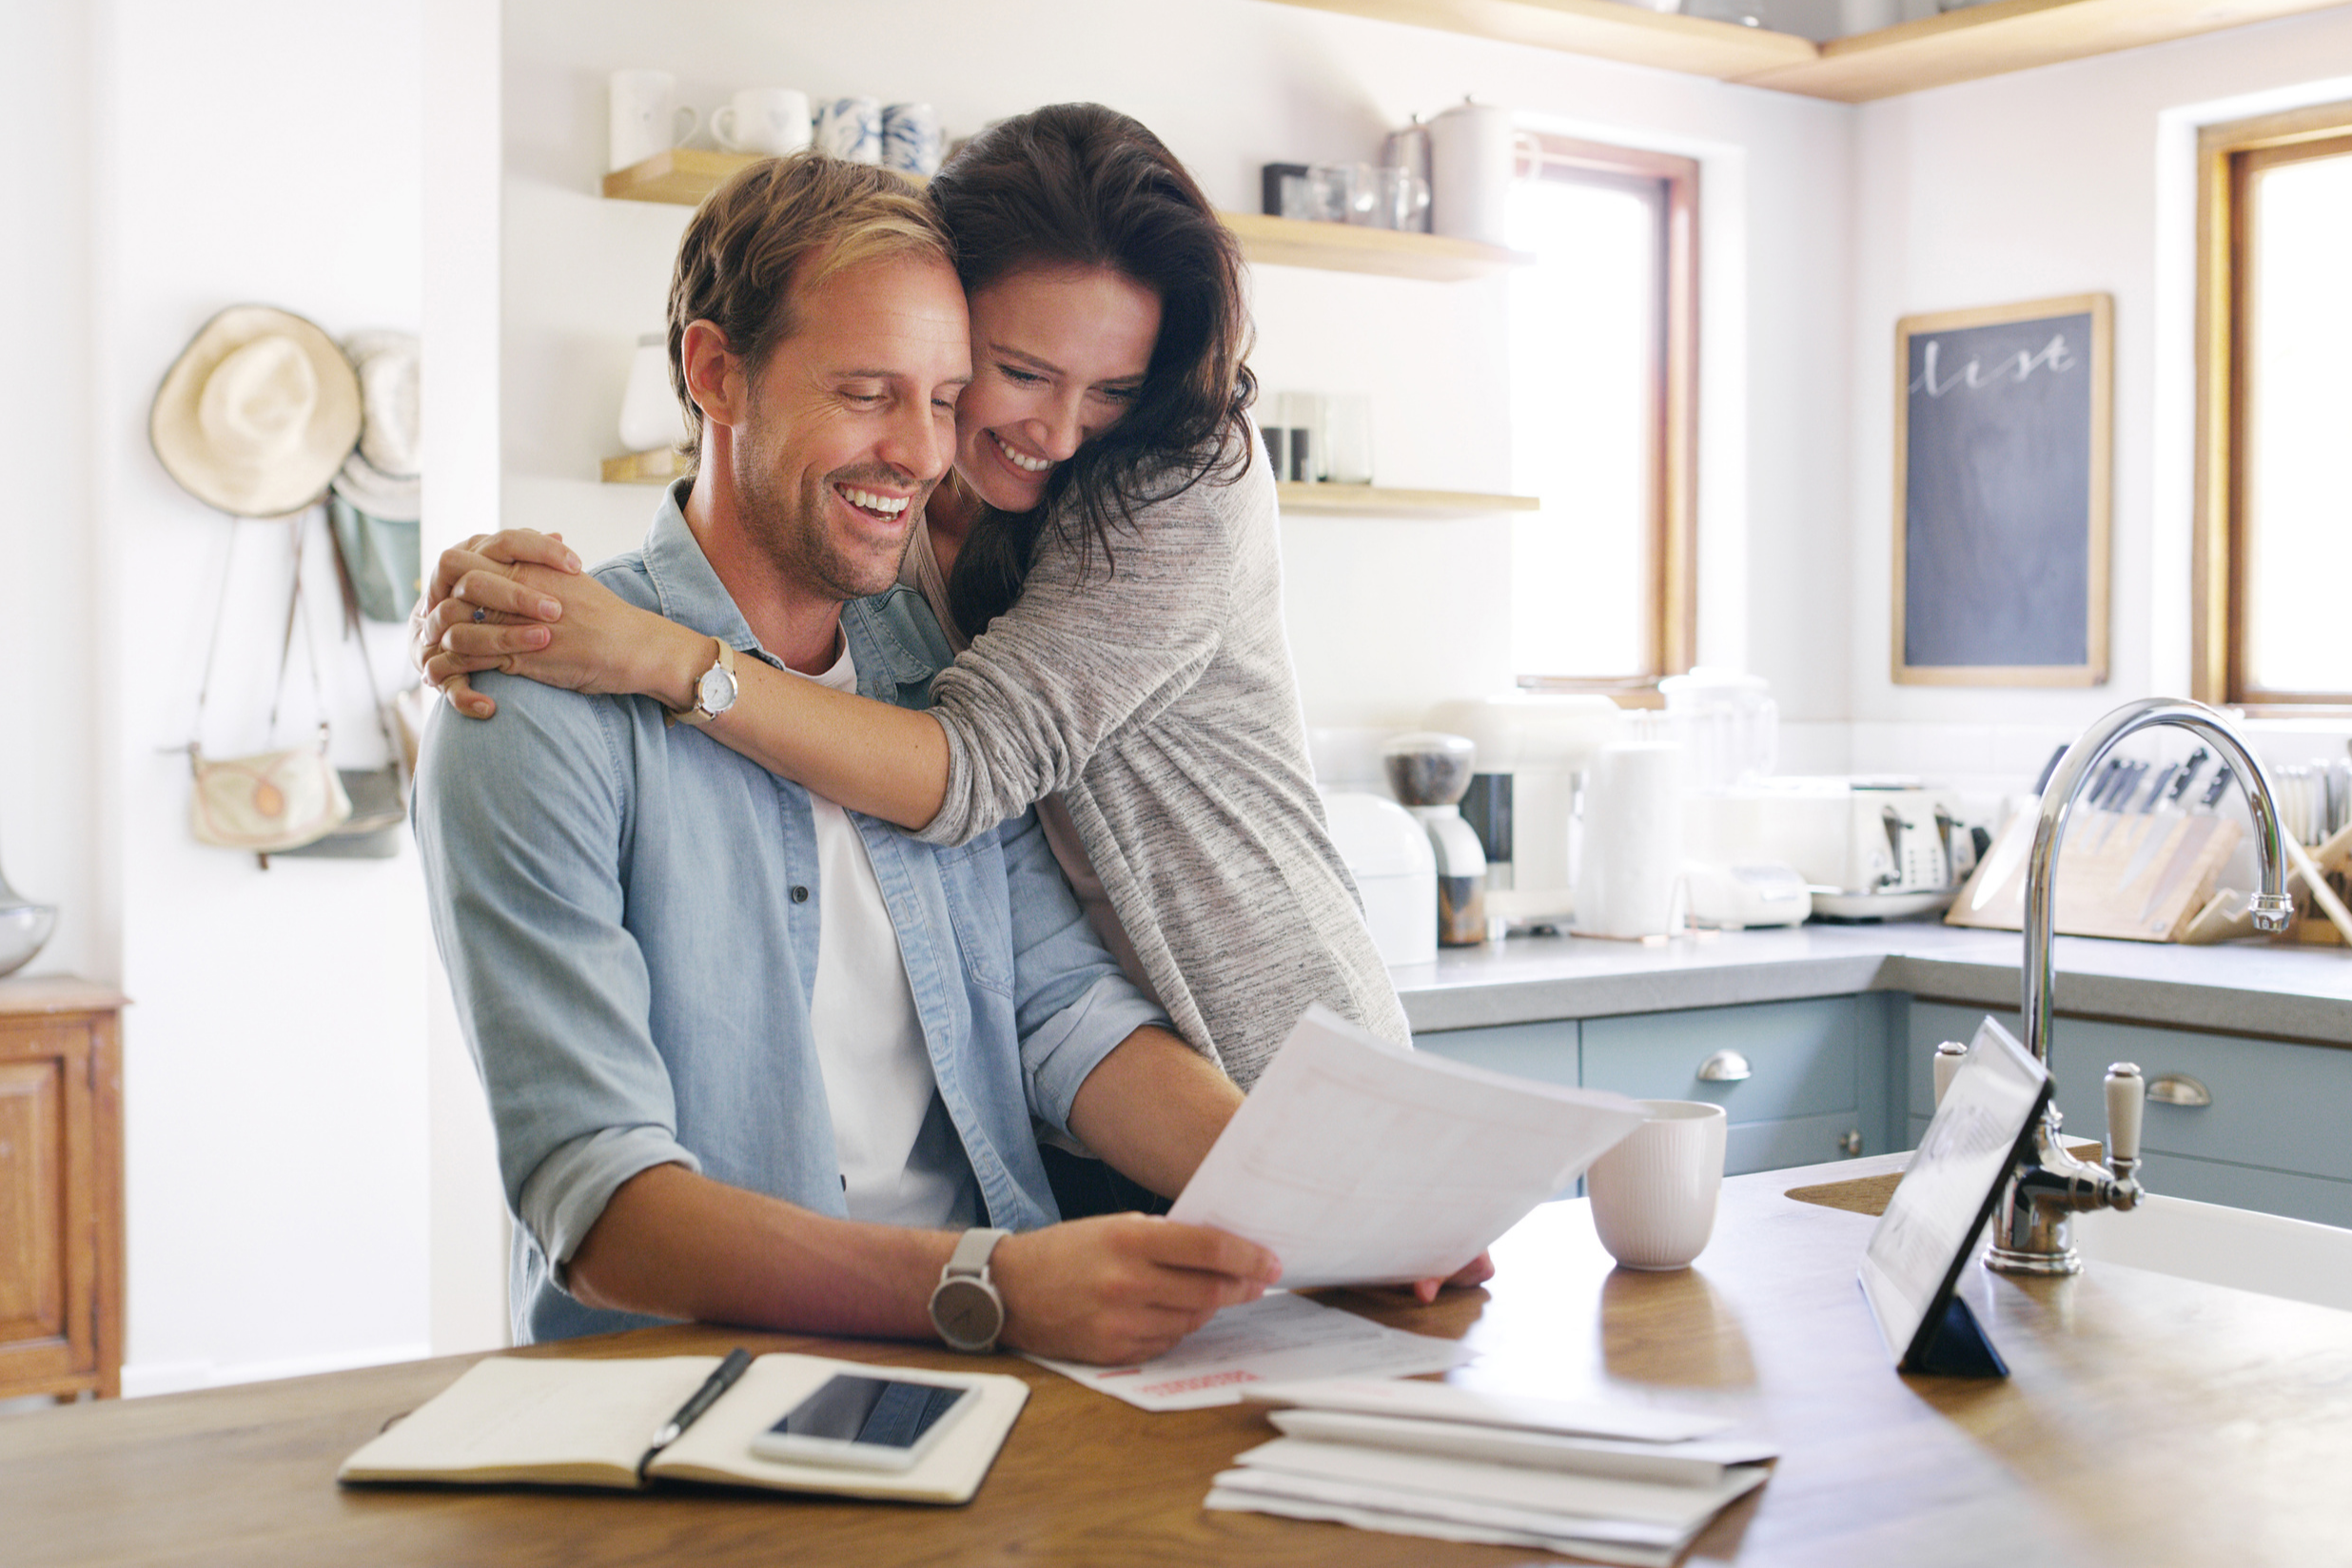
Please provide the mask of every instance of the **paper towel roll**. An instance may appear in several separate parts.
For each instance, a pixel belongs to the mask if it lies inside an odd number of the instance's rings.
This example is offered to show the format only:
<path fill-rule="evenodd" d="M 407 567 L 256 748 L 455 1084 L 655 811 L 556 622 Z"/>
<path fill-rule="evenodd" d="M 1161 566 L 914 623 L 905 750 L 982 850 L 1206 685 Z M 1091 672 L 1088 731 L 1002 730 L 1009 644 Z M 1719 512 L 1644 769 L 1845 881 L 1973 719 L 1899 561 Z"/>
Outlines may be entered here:
<path fill-rule="evenodd" d="M 1681 748 L 1672 743 L 1628 742 L 1608 744 L 1600 752 L 1586 803 L 1580 861 L 1576 886 L 1574 930 L 1580 934 L 1627 938 L 1662 934 L 1669 931 L 1676 882 L 1682 858 Z"/>

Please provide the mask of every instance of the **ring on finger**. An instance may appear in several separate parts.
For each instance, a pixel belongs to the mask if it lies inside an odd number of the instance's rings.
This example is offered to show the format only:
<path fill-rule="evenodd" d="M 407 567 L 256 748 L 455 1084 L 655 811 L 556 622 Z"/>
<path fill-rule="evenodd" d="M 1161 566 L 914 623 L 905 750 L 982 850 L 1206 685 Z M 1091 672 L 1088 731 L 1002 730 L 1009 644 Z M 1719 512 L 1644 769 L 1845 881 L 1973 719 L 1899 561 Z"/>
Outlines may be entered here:
<path fill-rule="evenodd" d="M 478 624 L 487 620 L 487 613 L 484 608 L 477 606 L 472 610 L 472 620 Z"/>

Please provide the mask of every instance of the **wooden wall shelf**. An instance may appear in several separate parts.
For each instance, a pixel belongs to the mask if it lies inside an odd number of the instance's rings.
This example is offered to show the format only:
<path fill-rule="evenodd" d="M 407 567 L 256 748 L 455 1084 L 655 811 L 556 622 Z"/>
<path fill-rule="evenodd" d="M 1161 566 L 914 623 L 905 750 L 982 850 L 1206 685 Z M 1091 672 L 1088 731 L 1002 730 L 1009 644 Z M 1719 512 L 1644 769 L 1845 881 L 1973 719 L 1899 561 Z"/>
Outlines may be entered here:
<path fill-rule="evenodd" d="M 1281 508 L 1284 513 L 1438 517 L 1454 517 L 1539 510 L 1538 498 L 1509 495 L 1399 488 L 1340 483 L 1284 483 L 1278 484 Z M 601 477 L 605 483 L 659 484 L 683 477 L 688 470 L 682 455 L 666 449 L 627 454 L 603 460 Z"/>
<path fill-rule="evenodd" d="M 1459 281 L 1489 276 L 1536 262 L 1534 255 L 1447 237 L 1326 223 L 1314 223 L 1245 213 L 1220 214 L 1241 241 L 1246 259 L 1259 264 L 1312 267 L 1437 281 Z M 747 156 L 676 147 L 603 177 L 602 195 L 614 199 L 696 206 L 725 179 L 755 159 Z"/>
<path fill-rule="evenodd" d="M 696 206 L 731 175 L 757 160 L 756 155 L 734 154 L 678 147 L 606 175 L 602 182 L 602 195 L 612 198 Z"/>
<path fill-rule="evenodd" d="M 601 464 L 601 480 L 607 483 L 661 484 L 685 476 L 689 469 L 684 456 L 674 449 L 634 452 L 604 459 Z"/>
<path fill-rule="evenodd" d="M 1274 0 L 1287 4 L 1631 63 L 1848 103 L 1859 103 L 2323 9 L 2342 0 L 2001 0 L 1820 45 L 1800 37 L 1677 15 L 1661 15 L 1611 0 Z"/>
<path fill-rule="evenodd" d="M 1281 508 L 1286 514 L 1329 514 L 1437 517 L 1454 517 L 1539 510 L 1541 503 L 1538 498 L 1512 495 L 1394 488 L 1360 484 L 1291 482 L 1278 484 Z"/>
<path fill-rule="evenodd" d="M 1449 237 L 1226 211 L 1219 217 L 1239 237 L 1245 256 L 1253 263 L 1368 273 L 1450 283 L 1491 276 L 1536 263 L 1532 254 Z"/>

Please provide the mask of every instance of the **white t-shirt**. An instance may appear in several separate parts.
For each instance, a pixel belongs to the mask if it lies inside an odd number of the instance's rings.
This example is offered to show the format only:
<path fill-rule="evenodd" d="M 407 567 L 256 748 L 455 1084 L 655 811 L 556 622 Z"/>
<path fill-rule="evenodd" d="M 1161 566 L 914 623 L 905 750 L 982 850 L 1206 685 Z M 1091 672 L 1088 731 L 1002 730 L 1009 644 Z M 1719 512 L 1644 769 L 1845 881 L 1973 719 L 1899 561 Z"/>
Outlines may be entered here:
<path fill-rule="evenodd" d="M 812 1007 L 813 1026 L 833 1124 L 849 1215 L 853 1220 L 914 1226 L 961 1227 L 979 1223 L 978 1186 L 941 1098 L 893 926 L 857 827 L 840 807 L 811 793 L 817 854 L 820 946 Z M 855 692 L 855 670 L 843 637 L 840 657 L 817 680 L 836 690 Z"/>

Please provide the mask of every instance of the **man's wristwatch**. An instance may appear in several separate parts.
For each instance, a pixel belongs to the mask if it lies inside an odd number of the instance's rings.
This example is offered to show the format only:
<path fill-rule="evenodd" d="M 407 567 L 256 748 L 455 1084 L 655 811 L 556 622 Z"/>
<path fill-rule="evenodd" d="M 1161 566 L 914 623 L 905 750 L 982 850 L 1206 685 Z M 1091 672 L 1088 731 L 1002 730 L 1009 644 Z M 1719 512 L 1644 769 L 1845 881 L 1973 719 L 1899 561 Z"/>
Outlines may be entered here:
<path fill-rule="evenodd" d="M 722 638 L 714 637 L 718 652 L 715 662 L 700 675 L 696 683 L 696 701 L 690 708 L 670 711 L 670 720 L 697 726 L 707 724 L 730 708 L 737 698 L 738 687 L 735 673 L 735 651 Z"/>
<path fill-rule="evenodd" d="M 943 1341 L 954 1350 L 978 1354 L 992 1353 L 1005 1321 L 1004 1303 L 990 1276 L 989 1260 L 995 1246 L 1010 1233 L 1003 1229 L 972 1228 L 963 1234 L 930 1299 L 930 1315 Z"/>

